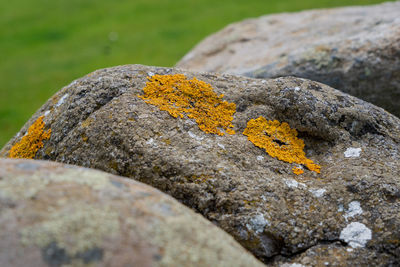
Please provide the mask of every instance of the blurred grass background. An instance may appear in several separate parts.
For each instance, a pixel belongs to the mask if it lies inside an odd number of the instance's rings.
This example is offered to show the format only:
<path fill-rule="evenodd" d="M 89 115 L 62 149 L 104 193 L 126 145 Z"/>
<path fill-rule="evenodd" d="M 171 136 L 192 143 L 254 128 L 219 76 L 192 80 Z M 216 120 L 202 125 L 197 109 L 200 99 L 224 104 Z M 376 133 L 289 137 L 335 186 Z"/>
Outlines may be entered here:
<path fill-rule="evenodd" d="M 326 0 L 246 0 L 114 0 L 26 0 L 12 1 L 0 0 L 0 82 L 0 148 L 7 142 L 45 101 L 61 88 L 75 79 L 97 69 L 118 65 L 134 63 L 161 66 L 172 66 L 203 38 L 231 23 L 247 18 L 273 13 L 298 11 L 308 9 L 355 5 L 364 5 L 385 2 L 374 0 L 340 0 L 336 1 Z"/>

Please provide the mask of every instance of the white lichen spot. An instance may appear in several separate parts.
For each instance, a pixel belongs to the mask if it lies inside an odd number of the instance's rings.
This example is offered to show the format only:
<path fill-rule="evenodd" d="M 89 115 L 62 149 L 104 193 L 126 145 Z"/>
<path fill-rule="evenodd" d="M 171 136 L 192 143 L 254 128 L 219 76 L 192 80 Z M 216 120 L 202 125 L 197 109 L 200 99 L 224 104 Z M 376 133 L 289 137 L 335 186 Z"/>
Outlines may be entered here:
<path fill-rule="evenodd" d="M 225 149 L 225 146 L 223 144 L 217 143 L 217 144 L 220 148 Z"/>
<path fill-rule="evenodd" d="M 300 87 L 296 87 L 295 86 L 294 91 L 299 91 L 300 89 Z"/>
<path fill-rule="evenodd" d="M 154 76 L 155 74 L 153 72 L 149 72 L 146 74 L 150 77 Z"/>
<path fill-rule="evenodd" d="M 146 140 L 146 144 L 151 145 L 154 143 L 154 139 L 152 138 L 150 138 L 147 142 Z"/>
<path fill-rule="evenodd" d="M 63 104 L 65 100 L 69 95 L 68 93 L 66 94 L 62 97 L 60 98 L 56 105 L 56 107 L 58 107 Z"/>
<path fill-rule="evenodd" d="M 346 148 L 348 149 L 344 152 L 344 156 L 347 158 L 351 157 L 355 158 L 353 157 L 358 157 L 360 156 L 361 148 L 355 148 L 349 147 L 351 148 Z"/>
<path fill-rule="evenodd" d="M 326 189 L 309 189 L 309 193 L 310 192 L 316 197 L 322 197 L 326 191 Z"/>
<path fill-rule="evenodd" d="M 340 234 L 340 239 L 344 240 L 346 242 L 353 248 L 355 248 L 364 247 L 368 241 L 372 238 L 372 231 L 363 224 L 358 222 L 352 222 L 343 229 Z"/>
<path fill-rule="evenodd" d="M 343 204 L 339 204 L 338 207 L 338 212 L 343 212 L 344 211 L 344 207 Z"/>
<path fill-rule="evenodd" d="M 306 187 L 307 187 L 304 183 L 300 183 L 293 179 L 286 179 L 284 180 L 286 185 L 290 188 L 298 188 L 299 186 Z"/>
<path fill-rule="evenodd" d="M 257 156 L 257 160 L 260 161 L 261 161 L 265 158 L 262 156 Z"/>
<path fill-rule="evenodd" d="M 292 179 L 285 179 L 285 183 L 288 187 L 293 188 L 297 188 L 299 183 L 296 181 Z"/>
<path fill-rule="evenodd" d="M 50 110 L 47 110 L 44 114 L 44 116 L 48 116 L 46 115 L 50 114 Z"/>
<path fill-rule="evenodd" d="M 203 137 L 200 137 L 196 135 L 190 131 L 188 131 L 189 136 L 192 138 L 197 139 L 195 140 L 199 141 L 203 140 Z"/>
<path fill-rule="evenodd" d="M 347 252 L 352 252 L 354 250 L 351 248 L 347 248 Z"/>
<path fill-rule="evenodd" d="M 354 217 L 355 216 L 363 213 L 363 211 L 360 205 L 360 202 L 356 201 L 351 201 L 353 202 L 349 203 L 349 206 L 347 210 L 345 215 L 344 216 L 346 220 L 350 217 Z"/>
<path fill-rule="evenodd" d="M 270 222 L 266 219 L 265 219 L 263 214 L 257 214 L 251 218 L 248 224 L 246 224 L 247 229 L 250 230 L 254 231 L 257 234 L 262 233 L 264 230 L 265 226 L 270 225 Z"/>
<path fill-rule="evenodd" d="M 137 117 L 140 119 L 145 119 L 151 116 L 148 114 L 142 113 L 144 114 L 141 114 Z"/>
<path fill-rule="evenodd" d="M 265 80 L 261 80 L 262 85 L 263 84 L 266 84 L 268 82 Z"/>

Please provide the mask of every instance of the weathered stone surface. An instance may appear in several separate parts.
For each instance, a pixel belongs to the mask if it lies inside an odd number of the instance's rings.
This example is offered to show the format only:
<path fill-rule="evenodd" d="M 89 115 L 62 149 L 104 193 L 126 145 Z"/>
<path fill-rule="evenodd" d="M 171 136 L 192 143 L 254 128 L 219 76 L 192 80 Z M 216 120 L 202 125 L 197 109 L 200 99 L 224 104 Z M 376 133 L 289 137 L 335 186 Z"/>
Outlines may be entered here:
<path fill-rule="evenodd" d="M 373 6 L 340 8 L 307 11 L 303 12 L 269 15 L 232 24 L 220 31 L 208 37 L 187 54 L 176 66 L 197 71 L 219 72 L 242 75 L 259 78 L 290 76 L 302 77 L 321 82 L 375 104 L 400 117 L 400 2 L 392 2 Z"/>
<path fill-rule="evenodd" d="M 400 223 L 400 119 L 373 105 L 316 82 L 292 77 L 264 80 L 227 75 L 196 73 L 175 69 L 130 65 L 100 70 L 75 81 L 61 90 L 42 107 L 13 139 L 0 152 L 4 156 L 38 118 L 44 115 L 45 129 L 52 129 L 51 138 L 43 141 L 44 145 L 36 154 L 36 159 L 48 159 L 96 168 L 136 179 L 158 188 L 198 211 L 232 235 L 244 246 L 266 262 L 275 262 L 273 258 L 305 255 L 310 250 L 326 245 L 330 248 L 339 241 L 348 260 L 342 266 L 356 266 L 358 258 L 372 263 L 375 256 L 382 258 L 381 265 L 399 263 Z M 194 77 L 210 84 L 218 94 L 224 94 L 223 100 L 237 104 L 232 123 L 236 134 L 219 136 L 201 131 L 195 121 L 186 117 L 176 118 L 139 98 L 146 84 L 147 76 L 183 73 L 190 79 Z M 260 117 L 287 123 L 299 132 L 298 137 L 305 141 L 306 156 L 321 166 L 321 174 L 307 170 L 297 177 L 291 169 L 298 165 L 277 160 L 253 144 L 242 134 L 249 120 Z M 334 249 L 330 257 L 334 260 Z"/>
<path fill-rule="evenodd" d="M 280 256 L 275 259 L 271 266 L 282 267 L 299 267 L 316 266 L 318 267 L 327 266 L 333 267 L 350 266 L 352 262 L 354 266 L 397 266 L 398 263 L 385 265 L 383 262 L 390 262 L 391 255 L 382 253 L 364 248 L 355 249 L 351 247 L 345 247 L 339 242 L 328 242 L 325 244 L 319 244 L 309 249 L 303 253 L 288 260 L 285 258 Z M 369 255 L 367 259 L 363 255 Z"/>
<path fill-rule="evenodd" d="M 170 197 L 153 188 L 138 182 L 106 173 L 74 166 L 51 162 L 28 160 L 0 159 L 0 266 L 187 266 L 264 266 L 246 251 L 230 236 L 200 216 Z"/>

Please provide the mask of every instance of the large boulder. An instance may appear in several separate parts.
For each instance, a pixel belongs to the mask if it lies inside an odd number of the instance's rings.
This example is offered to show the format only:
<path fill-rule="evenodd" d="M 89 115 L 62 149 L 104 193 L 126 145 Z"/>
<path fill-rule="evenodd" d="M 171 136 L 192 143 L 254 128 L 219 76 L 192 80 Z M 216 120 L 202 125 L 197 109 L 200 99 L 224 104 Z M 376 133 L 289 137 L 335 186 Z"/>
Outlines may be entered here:
<path fill-rule="evenodd" d="M 249 19 L 229 25 L 220 31 L 208 37 L 188 53 L 176 66 L 196 71 L 206 71 L 236 74 L 259 78 L 271 78 L 285 76 L 293 76 L 306 78 L 321 82 L 375 104 L 400 117 L 400 1 L 371 6 L 327 9 L 269 15 L 254 19 Z"/>
<path fill-rule="evenodd" d="M 95 71 L 65 87 L 40 108 L 20 131 L 0 152 L 2 156 L 24 156 L 24 150 L 33 151 L 34 158 L 52 160 L 95 168 L 135 179 L 153 186 L 169 194 L 200 213 L 229 233 L 244 246 L 265 262 L 278 264 L 296 259 L 317 251 L 328 251 L 324 260 L 334 262 L 337 250 L 344 254 L 339 266 L 399 264 L 400 247 L 400 119 L 373 105 L 319 83 L 303 79 L 290 77 L 266 80 L 208 73 L 197 73 L 175 69 L 129 65 Z"/>
<path fill-rule="evenodd" d="M 74 166 L 42 161 L 7 159 L 0 159 L 0 266 L 172 266 L 264 266 L 246 251 L 230 236 L 200 216 L 170 197 L 153 188 L 138 182 L 106 173 Z"/>

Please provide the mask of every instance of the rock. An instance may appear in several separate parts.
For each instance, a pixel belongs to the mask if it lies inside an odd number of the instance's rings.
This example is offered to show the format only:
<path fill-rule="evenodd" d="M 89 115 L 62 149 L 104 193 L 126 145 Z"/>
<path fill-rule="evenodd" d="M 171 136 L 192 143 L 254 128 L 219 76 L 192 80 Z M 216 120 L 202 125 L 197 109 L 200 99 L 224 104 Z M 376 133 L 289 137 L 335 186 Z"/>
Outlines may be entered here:
<path fill-rule="evenodd" d="M 7 266 L 264 266 L 247 252 L 230 236 L 199 215 L 157 190 L 138 182 L 106 173 L 74 166 L 42 161 L 7 159 L 0 159 L 0 266 Z"/>
<path fill-rule="evenodd" d="M 367 248 L 361 248 L 355 249 L 351 247 L 345 247 L 338 241 L 327 244 L 319 244 L 309 249 L 303 253 L 290 259 L 285 258 L 280 256 L 275 258 L 275 262 L 271 263 L 271 266 L 278 267 L 287 267 L 326 266 L 337 267 L 346 266 L 350 266 L 349 262 L 356 263 L 352 266 L 386 266 L 381 262 L 390 262 L 390 254 L 380 253 L 376 251 L 372 251 Z M 369 255 L 368 259 L 361 256 L 362 254 Z M 392 265 L 386 265 L 389 266 L 397 266 L 397 263 Z M 397 257 L 399 255 L 393 255 Z"/>
<path fill-rule="evenodd" d="M 37 111 L 17 135 L 1 150 L 0 155 L 8 156 L 11 148 L 21 141 L 28 128 L 43 116 L 44 127 L 37 135 L 52 129 L 50 138 L 42 141 L 44 146 L 37 151 L 34 158 L 52 160 L 94 168 L 132 178 L 153 186 L 169 194 L 200 213 L 227 232 L 264 262 L 273 262 L 279 258 L 301 257 L 311 251 L 326 246 L 335 250 L 338 245 L 349 260 L 344 266 L 358 266 L 357 260 L 371 263 L 376 255 L 383 259 L 379 265 L 399 264 L 400 224 L 400 119 L 373 105 L 319 83 L 292 77 L 264 80 L 222 74 L 197 73 L 175 69 L 129 65 L 100 70 L 73 82 L 61 90 Z M 266 127 L 257 134 L 257 128 L 260 124 Z M 333 252 L 330 256 L 333 261 L 335 257 Z M 231 116 L 232 109 L 237 111 Z"/>
<path fill-rule="evenodd" d="M 202 41 L 183 58 L 177 63 L 176 67 L 199 71 L 219 72 L 242 75 L 259 78 L 271 78 L 285 76 L 296 76 L 318 81 L 384 108 L 400 118 L 400 2 L 396 1 L 372 6 L 327 9 L 269 15 L 232 24 Z"/>

